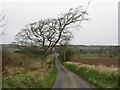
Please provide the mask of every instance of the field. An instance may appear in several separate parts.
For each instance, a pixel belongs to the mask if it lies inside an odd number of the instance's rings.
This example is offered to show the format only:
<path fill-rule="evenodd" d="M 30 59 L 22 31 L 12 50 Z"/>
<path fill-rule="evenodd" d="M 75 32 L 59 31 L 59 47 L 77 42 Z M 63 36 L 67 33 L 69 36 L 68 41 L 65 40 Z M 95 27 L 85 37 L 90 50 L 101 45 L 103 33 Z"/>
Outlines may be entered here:
<path fill-rule="evenodd" d="M 117 67 L 118 65 L 118 58 L 116 57 L 109 57 L 108 55 L 102 54 L 104 55 L 96 54 L 77 54 L 76 56 L 75 54 L 71 60 L 71 62 L 75 62 L 80 63 L 92 65 L 99 65 L 112 66 Z"/>
<path fill-rule="evenodd" d="M 26 54 L 10 52 L 4 51 L 2 57 L 3 57 L 2 60 L 2 79 L 3 79 L 2 83 L 2 87 L 5 88 L 48 88 L 52 87 L 53 84 L 55 80 L 57 75 L 57 71 L 54 63 L 54 55 L 50 55 L 45 59 L 47 60 L 43 61 L 40 55 L 30 54 Z"/>

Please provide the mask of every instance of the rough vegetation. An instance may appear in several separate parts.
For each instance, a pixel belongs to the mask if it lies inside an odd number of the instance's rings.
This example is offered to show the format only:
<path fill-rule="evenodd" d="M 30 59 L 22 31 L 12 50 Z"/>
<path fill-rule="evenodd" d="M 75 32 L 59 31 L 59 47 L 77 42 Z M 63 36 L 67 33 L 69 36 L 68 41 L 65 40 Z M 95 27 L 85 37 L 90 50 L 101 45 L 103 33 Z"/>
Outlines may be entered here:
<path fill-rule="evenodd" d="M 3 88 L 44 88 L 48 87 L 48 88 L 52 87 L 52 85 L 54 82 L 57 75 L 57 71 L 54 63 L 54 55 L 50 55 L 48 56 L 44 66 L 45 67 L 41 67 L 40 61 L 42 61 L 40 57 L 40 55 L 28 54 L 13 53 L 3 52 L 3 69 L 2 67 L 3 73 Z"/>

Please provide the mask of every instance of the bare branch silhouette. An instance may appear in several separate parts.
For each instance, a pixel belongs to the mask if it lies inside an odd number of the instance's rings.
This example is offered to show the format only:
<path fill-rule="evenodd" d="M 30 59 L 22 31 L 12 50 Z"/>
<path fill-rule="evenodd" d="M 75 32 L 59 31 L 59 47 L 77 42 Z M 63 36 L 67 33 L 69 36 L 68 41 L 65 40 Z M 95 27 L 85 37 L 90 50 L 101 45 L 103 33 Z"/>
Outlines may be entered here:
<path fill-rule="evenodd" d="M 63 42 L 67 42 L 71 39 L 72 35 L 72 34 L 69 30 L 69 28 L 73 28 L 72 27 L 77 25 L 80 24 L 81 21 L 85 21 L 89 19 L 84 15 L 87 15 L 87 13 L 83 11 L 81 7 L 79 7 L 74 9 L 72 8 L 66 13 L 61 14 L 57 17 L 59 18 L 53 18 L 41 20 L 37 22 L 33 23 L 31 23 L 28 25 L 26 25 L 24 29 L 16 35 L 16 44 L 17 44 L 23 47 L 24 45 L 24 47 L 29 46 L 33 46 L 38 47 L 45 53 L 49 50 L 53 49 L 56 45 Z"/>
<path fill-rule="evenodd" d="M 4 20 L 6 16 L 6 14 L 3 14 L 1 11 L 0 16 L 0 29 L 2 29 L 5 25 L 6 27 L 6 23 L 3 23 Z M 1 30 L 0 33 L 0 37 L 4 35 L 5 34 L 5 30 Z"/>

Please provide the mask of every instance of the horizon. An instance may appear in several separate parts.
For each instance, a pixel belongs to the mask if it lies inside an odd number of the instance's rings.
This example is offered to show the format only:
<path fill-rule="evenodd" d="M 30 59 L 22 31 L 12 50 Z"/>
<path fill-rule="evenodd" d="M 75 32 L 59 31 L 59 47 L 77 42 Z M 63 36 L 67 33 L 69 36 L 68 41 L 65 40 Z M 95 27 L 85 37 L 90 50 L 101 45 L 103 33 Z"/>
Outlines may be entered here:
<path fill-rule="evenodd" d="M 82 45 L 84 44 L 79 44 L 79 46 L 120 46 L 118 45 L 102 45 L 98 44 L 100 45 L 94 45 L 86 44 Z M 8 44 L 0 44 L 1 45 L 12 45 L 10 43 Z M 67 46 L 72 45 L 76 46 L 78 45 L 72 44 L 70 44 Z M 56 46 L 58 46 L 57 44 Z"/>

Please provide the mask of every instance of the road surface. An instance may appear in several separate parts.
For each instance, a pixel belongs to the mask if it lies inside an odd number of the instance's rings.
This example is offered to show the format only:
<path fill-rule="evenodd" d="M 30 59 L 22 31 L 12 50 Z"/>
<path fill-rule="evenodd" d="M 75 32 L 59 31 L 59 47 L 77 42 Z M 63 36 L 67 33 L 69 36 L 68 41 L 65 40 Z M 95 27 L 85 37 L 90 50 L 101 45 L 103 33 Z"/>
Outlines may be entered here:
<path fill-rule="evenodd" d="M 62 65 L 58 59 L 56 61 L 56 66 L 58 71 L 58 75 L 55 83 L 53 86 L 53 88 L 91 88 L 91 85 L 89 84 L 80 77 L 78 76 L 74 73 L 69 70 Z"/>

